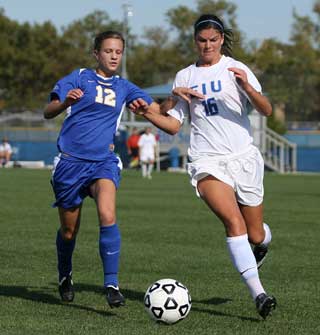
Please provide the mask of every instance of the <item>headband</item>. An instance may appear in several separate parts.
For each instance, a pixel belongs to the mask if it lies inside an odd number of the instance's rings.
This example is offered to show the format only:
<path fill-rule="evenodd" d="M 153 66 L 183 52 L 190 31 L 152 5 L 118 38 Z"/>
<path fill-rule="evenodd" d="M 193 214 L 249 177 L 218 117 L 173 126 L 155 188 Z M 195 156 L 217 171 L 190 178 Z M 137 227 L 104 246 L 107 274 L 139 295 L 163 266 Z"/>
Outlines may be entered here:
<path fill-rule="evenodd" d="M 221 31 L 224 31 L 224 29 L 222 25 L 218 22 L 214 20 L 208 19 L 206 20 L 204 20 L 197 23 L 195 27 L 197 27 L 201 24 L 206 22 L 210 22 L 216 25 L 220 28 Z"/>

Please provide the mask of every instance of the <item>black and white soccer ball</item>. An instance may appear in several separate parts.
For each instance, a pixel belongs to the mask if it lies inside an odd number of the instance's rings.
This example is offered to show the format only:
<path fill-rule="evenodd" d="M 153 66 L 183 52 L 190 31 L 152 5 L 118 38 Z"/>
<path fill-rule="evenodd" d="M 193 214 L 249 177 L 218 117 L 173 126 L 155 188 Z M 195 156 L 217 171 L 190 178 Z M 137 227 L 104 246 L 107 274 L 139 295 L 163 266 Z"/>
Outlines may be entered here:
<path fill-rule="evenodd" d="M 168 324 L 172 324 L 186 318 L 191 308 L 191 297 L 187 288 L 182 284 L 176 280 L 172 279 L 161 279 L 150 285 L 145 294 L 144 301 L 145 309 L 153 320 Z"/>

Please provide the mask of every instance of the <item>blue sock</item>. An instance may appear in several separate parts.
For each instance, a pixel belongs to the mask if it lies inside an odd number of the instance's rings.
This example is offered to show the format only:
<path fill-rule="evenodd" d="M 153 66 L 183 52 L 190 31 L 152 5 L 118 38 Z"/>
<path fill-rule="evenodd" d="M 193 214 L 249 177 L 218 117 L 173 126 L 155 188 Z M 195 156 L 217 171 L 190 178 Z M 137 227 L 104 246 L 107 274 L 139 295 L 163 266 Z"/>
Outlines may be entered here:
<path fill-rule="evenodd" d="M 70 241 L 67 241 L 63 240 L 59 230 L 58 229 L 56 240 L 57 255 L 58 261 L 59 282 L 60 282 L 62 278 L 67 276 L 68 275 L 72 272 L 72 256 L 75 245 L 75 239 Z"/>
<path fill-rule="evenodd" d="M 121 239 L 120 232 L 117 224 L 109 226 L 104 226 L 100 227 L 100 232 L 99 247 L 101 259 L 103 264 L 104 276 L 104 285 L 105 287 L 109 285 L 118 286 L 118 274 L 120 253 Z"/>

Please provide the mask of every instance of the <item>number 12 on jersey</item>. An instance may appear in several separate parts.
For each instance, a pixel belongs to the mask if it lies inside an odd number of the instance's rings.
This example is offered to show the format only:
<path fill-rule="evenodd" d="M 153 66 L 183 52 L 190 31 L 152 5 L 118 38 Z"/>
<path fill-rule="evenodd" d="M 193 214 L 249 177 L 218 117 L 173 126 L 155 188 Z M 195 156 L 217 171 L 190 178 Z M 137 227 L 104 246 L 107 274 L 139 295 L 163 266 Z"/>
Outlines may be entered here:
<path fill-rule="evenodd" d="M 204 105 L 206 116 L 210 116 L 214 115 L 218 113 L 218 107 L 216 101 L 214 97 L 213 97 L 203 101 L 202 102 L 203 107 Z"/>
<path fill-rule="evenodd" d="M 115 92 L 111 89 L 107 88 L 103 88 L 99 85 L 97 85 L 96 88 L 97 93 L 95 101 L 98 103 L 99 103 L 114 107 L 116 106 L 116 97 Z"/>

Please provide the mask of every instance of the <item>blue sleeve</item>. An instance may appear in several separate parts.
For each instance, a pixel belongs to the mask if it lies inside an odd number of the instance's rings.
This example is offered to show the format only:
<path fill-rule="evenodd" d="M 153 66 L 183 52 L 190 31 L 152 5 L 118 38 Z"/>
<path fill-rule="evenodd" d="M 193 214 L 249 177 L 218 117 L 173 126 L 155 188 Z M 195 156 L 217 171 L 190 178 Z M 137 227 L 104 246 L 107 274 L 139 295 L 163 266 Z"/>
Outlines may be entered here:
<path fill-rule="evenodd" d="M 50 97 L 49 100 L 58 99 L 61 101 L 64 101 L 68 92 L 72 89 L 80 87 L 79 86 L 79 77 L 80 71 L 79 69 L 74 71 L 68 75 L 59 80 L 55 85 L 53 89 L 50 93 Z"/>
<path fill-rule="evenodd" d="M 132 83 L 128 81 L 127 82 L 127 89 L 126 104 L 127 106 L 134 100 L 141 98 L 147 102 L 149 104 L 153 103 L 153 99 L 145 92 L 137 86 Z"/>

